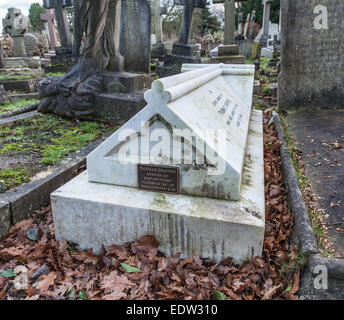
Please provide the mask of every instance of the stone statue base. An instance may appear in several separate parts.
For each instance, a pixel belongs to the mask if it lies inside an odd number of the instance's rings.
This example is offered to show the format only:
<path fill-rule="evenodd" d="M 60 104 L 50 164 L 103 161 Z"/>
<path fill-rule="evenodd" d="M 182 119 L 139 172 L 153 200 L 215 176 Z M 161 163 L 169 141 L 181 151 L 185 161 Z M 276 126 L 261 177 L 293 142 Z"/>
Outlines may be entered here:
<path fill-rule="evenodd" d="M 179 43 L 174 43 L 172 50 L 172 54 L 166 54 L 164 61 L 164 66 L 157 67 L 156 72 L 160 78 L 162 78 L 170 76 L 181 73 L 182 64 L 187 63 L 197 63 L 195 64 L 201 63 L 201 59 L 198 53 L 198 46 L 196 45 L 183 44 Z"/>
<path fill-rule="evenodd" d="M 144 80 L 143 75 L 121 72 L 97 72 L 88 68 L 87 65 L 81 67 L 80 63 L 74 66 L 64 77 L 49 77 L 41 81 L 39 85 L 41 101 L 38 108 L 38 112 L 49 113 L 54 113 L 65 117 L 74 118 L 122 123 L 128 120 L 142 108 L 145 106 L 143 91 Z"/>
<path fill-rule="evenodd" d="M 63 64 L 67 64 L 73 62 L 74 62 L 74 60 L 72 52 L 72 47 L 67 46 L 65 47 L 56 47 L 55 50 L 56 55 L 51 57 L 51 61 L 52 65 Z"/>

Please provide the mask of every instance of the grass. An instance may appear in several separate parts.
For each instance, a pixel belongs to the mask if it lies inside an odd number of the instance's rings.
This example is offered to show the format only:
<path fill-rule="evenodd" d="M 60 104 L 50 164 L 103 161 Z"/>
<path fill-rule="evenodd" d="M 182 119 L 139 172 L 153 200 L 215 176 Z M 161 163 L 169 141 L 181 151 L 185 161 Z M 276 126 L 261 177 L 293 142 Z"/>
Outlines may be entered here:
<path fill-rule="evenodd" d="M 3 113 L 21 108 L 27 106 L 38 103 L 40 101 L 36 99 L 25 100 L 24 98 L 13 103 L 9 102 L 6 102 L 2 105 L 0 105 L 0 114 Z"/>
<path fill-rule="evenodd" d="M 30 173 L 28 169 L 24 167 L 20 166 L 21 167 L 17 167 L 14 169 L 7 169 L 0 171 L 0 193 L 5 192 L 5 189 L 20 185 L 21 184 L 29 181 L 30 179 Z"/>
<path fill-rule="evenodd" d="M 61 77 L 65 75 L 67 73 L 63 72 L 54 72 L 56 73 L 51 72 L 50 73 L 46 73 L 45 76 L 48 77 L 53 76 L 57 77 Z"/>
<path fill-rule="evenodd" d="M 44 170 L 45 167 L 59 165 L 62 160 L 69 155 L 81 149 L 104 135 L 111 133 L 117 129 L 117 127 L 112 126 L 90 121 L 82 121 L 78 122 L 70 120 L 61 119 L 54 115 L 40 115 L 33 118 L 19 121 L 7 127 L 0 127 L 0 155 L 4 155 L 10 158 L 19 156 L 24 159 L 19 167 L 10 167 L 0 170 L 0 193 L 7 189 L 27 181 L 27 177 Z M 18 171 L 18 175 L 13 174 Z"/>

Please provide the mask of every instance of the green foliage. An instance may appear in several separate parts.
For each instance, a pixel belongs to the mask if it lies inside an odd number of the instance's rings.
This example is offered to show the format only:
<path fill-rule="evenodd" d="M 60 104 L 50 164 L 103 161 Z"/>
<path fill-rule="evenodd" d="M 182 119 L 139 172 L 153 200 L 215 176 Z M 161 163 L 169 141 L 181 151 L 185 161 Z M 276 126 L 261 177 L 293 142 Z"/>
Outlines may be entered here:
<path fill-rule="evenodd" d="M 210 4 L 207 4 L 206 8 L 202 10 L 201 17 L 202 23 L 200 27 L 200 31 L 202 36 L 206 34 L 212 34 L 220 30 L 221 26 L 221 25 L 216 16 L 212 15 L 210 11 Z"/>
<path fill-rule="evenodd" d="M 13 103 L 10 102 L 6 102 L 2 105 L 0 105 L 0 114 L 3 113 L 14 110 L 19 109 L 23 107 L 38 103 L 40 101 L 36 99 L 25 100 L 24 98 Z"/>
<path fill-rule="evenodd" d="M 247 14 L 251 14 L 254 9 L 256 12 L 256 17 L 255 21 L 261 25 L 262 25 L 263 15 L 263 9 L 264 5 L 262 4 L 262 0 L 247 0 L 249 1 L 242 2 L 242 7 L 241 11 L 243 12 L 244 21 L 246 21 Z M 270 17 L 270 21 L 273 23 L 278 23 L 279 21 L 280 7 L 280 0 L 273 0 L 271 6 Z M 239 11 L 239 9 L 236 10 Z"/>
<path fill-rule="evenodd" d="M 17 272 L 16 274 L 13 270 L 9 269 L 7 269 L 3 271 L 0 275 L 0 276 L 8 278 L 16 277 L 17 276 Z"/>
<path fill-rule="evenodd" d="M 40 15 L 45 13 L 45 9 L 38 3 L 32 3 L 29 10 L 29 18 L 33 31 L 36 31 L 43 30 L 44 26 L 44 24 L 41 19 L 40 16 Z"/>
<path fill-rule="evenodd" d="M 5 127 L 0 127 L 0 153 L 12 158 L 17 157 L 21 159 L 21 165 L 14 164 L 9 167 L 4 169 L 0 168 L 0 194 L 13 187 L 29 181 L 32 176 L 37 173 L 42 171 L 48 165 L 57 165 L 67 156 L 81 149 L 99 138 L 103 135 L 113 132 L 117 127 L 107 126 L 100 123 L 88 121 L 82 121 L 78 122 L 74 121 L 61 119 L 53 115 L 40 115 L 33 118 L 19 121 Z"/>
<path fill-rule="evenodd" d="M 123 268 L 125 272 L 130 273 L 142 273 L 142 270 L 139 269 L 135 267 L 133 267 L 129 265 L 124 263 L 120 263 L 121 267 Z"/>
<path fill-rule="evenodd" d="M 216 299 L 219 300 L 224 300 L 228 297 L 222 292 L 217 290 L 214 290 L 214 294 Z"/>
<path fill-rule="evenodd" d="M 27 182 L 30 180 L 30 173 L 27 168 L 22 167 L 18 167 L 14 169 L 8 169 L 1 171 L 0 170 L 0 193 L 3 188 L 1 186 L 4 186 L 6 188 L 10 188 L 17 185 Z"/>

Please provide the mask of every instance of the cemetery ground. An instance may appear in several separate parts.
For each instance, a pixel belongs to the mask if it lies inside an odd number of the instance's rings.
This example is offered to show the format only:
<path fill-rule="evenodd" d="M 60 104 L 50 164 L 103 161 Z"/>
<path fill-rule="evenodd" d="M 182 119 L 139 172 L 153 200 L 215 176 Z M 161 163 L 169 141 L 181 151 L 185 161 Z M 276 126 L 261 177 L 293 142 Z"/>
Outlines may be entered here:
<path fill-rule="evenodd" d="M 31 180 L 39 173 L 50 168 L 48 167 L 58 165 L 61 160 L 72 153 L 77 151 L 98 139 L 104 134 L 108 134 L 114 131 L 116 127 L 109 125 L 104 125 L 93 122 L 80 122 L 64 120 L 52 115 L 38 115 L 33 118 L 22 120 L 0 128 L 0 194 Z"/>
<path fill-rule="evenodd" d="M 218 264 L 210 260 L 197 257 L 181 260 L 179 256 L 167 257 L 158 250 L 157 240 L 147 236 L 133 243 L 103 248 L 102 253 L 95 256 L 91 250 L 81 251 L 75 244 L 55 241 L 51 207 L 44 207 L 13 226 L 0 242 L 0 300 L 26 299 L 30 300 L 49 299 L 73 300 L 104 299 L 225 299 L 231 300 L 270 299 L 297 299 L 302 281 L 301 275 L 306 266 L 308 255 L 291 241 L 295 221 L 288 208 L 287 199 L 288 189 L 284 186 L 280 145 L 274 125 L 270 123 L 273 110 L 277 110 L 277 100 L 274 85 L 277 81 L 277 68 L 269 66 L 270 60 L 262 58 L 256 78 L 260 80 L 260 90 L 254 95 L 254 107 L 264 111 L 264 136 L 266 216 L 266 226 L 263 255 L 236 266 L 230 258 Z M 58 166 L 66 156 L 86 146 L 93 141 L 116 130 L 115 126 L 86 121 L 66 120 L 50 115 L 37 115 L 32 118 L 14 122 L 0 128 L 0 167 L 5 164 L 6 168 L 0 171 L 0 193 L 16 190 L 42 172 Z M 327 257 L 333 256 L 334 248 L 325 225 L 323 212 L 319 211 L 313 191 L 308 181 L 300 154 L 293 141 L 286 121 L 282 118 L 289 151 L 294 163 L 303 196 L 309 212 L 320 252 Z M 0 107 L 3 113 L 26 105 L 35 104 L 36 100 L 20 100 Z M 150 88 L 153 78 L 145 77 L 145 87 Z M 334 143 L 326 146 L 338 150 Z M 336 230 L 342 226 L 334 225 L 332 231 Z"/>
<path fill-rule="evenodd" d="M 84 300 L 91 299 L 231 299 L 239 300 L 262 299 L 297 299 L 300 279 L 300 272 L 306 261 L 304 254 L 294 245 L 288 241 L 293 229 L 293 218 L 287 207 L 287 191 L 282 182 L 281 161 L 279 149 L 281 144 L 278 140 L 274 126 L 269 124 L 272 114 L 271 110 L 264 113 L 264 136 L 266 211 L 266 226 L 263 256 L 253 258 L 239 266 L 234 264 L 231 257 L 217 265 L 212 260 L 195 257 L 181 260 L 179 256 L 167 257 L 157 250 L 158 244 L 154 238 L 146 236 L 136 242 L 123 245 L 103 248 L 102 253 L 95 256 L 91 250 L 85 251 L 78 250 L 76 244 L 55 241 L 51 207 L 43 208 L 29 218 L 14 225 L 0 243 L 1 274 L 0 281 L 0 299 L 6 300 L 23 299 L 35 300 L 40 299 Z"/>

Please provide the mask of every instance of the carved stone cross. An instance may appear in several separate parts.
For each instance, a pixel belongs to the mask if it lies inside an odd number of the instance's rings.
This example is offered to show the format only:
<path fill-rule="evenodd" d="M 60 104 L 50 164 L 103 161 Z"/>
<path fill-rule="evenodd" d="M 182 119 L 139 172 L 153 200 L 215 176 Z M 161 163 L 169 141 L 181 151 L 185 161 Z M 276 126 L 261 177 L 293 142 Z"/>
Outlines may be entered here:
<path fill-rule="evenodd" d="M 235 39 L 234 35 L 235 31 L 235 2 L 239 2 L 248 1 L 246 0 L 213 0 L 213 4 L 215 4 L 224 3 L 225 7 L 225 34 L 224 45 L 231 45 L 235 43 Z"/>
<path fill-rule="evenodd" d="M 74 1 L 70 0 L 44 0 L 43 2 L 44 8 L 49 9 L 54 9 L 55 14 L 60 38 L 61 46 L 64 47 L 71 47 L 72 45 L 71 33 L 70 32 L 69 25 L 66 14 L 65 9 L 66 6 L 72 6 Z"/>
<path fill-rule="evenodd" d="M 56 18 L 55 14 L 54 14 L 52 9 L 46 9 L 46 10 L 45 14 L 41 14 L 40 17 L 42 20 L 47 22 L 48 23 L 49 37 L 51 48 L 54 49 L 57 47 L 57 37 L 55 24 L 54 22 Z"/>
<path fill-rule="evenodd" d="M 192 21 L 194 8 L 205 8 L 206 6 L 207 0 L 174 0 L 174 4 L 179 5 L 184 5 L 184 9 L 182 26 L 181 31 L 179 43 L 184 44 L 188 44 L 191 32 Z"/>

